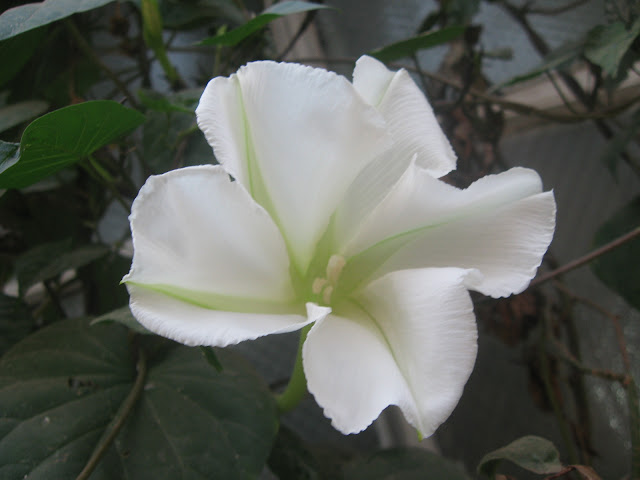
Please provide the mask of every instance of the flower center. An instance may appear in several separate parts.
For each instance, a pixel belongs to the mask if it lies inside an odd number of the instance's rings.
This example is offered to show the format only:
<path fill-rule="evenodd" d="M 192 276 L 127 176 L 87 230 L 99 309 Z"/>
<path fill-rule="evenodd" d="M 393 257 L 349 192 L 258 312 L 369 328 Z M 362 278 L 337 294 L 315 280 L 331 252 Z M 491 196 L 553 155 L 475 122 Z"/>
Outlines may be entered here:
<path fill-rule="evenodd" d="M 322 301 L 325 305 L 329 305 L 331 301 L 331 297 L 340 275 L 346 263 L 345 257 L 335 254 L 330 257 L 330 258 L 327 264 L 325 277 L 319 277 L 315 278 L 312 284 L 312 294 L 321 296 Z"/>

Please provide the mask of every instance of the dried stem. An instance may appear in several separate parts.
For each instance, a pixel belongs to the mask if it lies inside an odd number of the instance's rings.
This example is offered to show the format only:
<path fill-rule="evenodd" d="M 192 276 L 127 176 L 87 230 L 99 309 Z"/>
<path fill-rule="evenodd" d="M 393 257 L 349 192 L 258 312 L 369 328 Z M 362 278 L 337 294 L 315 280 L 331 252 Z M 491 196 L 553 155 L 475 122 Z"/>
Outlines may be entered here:
<path fill-rule="evenodd" d="M 303 21 L 297 31 L 293 36 L 289 42 L 282 51 L 281 53 L 276 56 L 275 61 L 282 61 L 290 52 L 294 47 L 298 41 L 304 34 L 315 18 L 318 10 L 312 10 L 307 13 Z M 318 3 L 323 3 L 321 2 L 315 2 Z"/>
<path fill-rule="evenodd" d="M 609 252 L 640 235 L 640 227 L 637 227 L 631 231 L 595 250 L 581 257 L 535 279 L 531 282 L 529 287 L 537 286 L 559 275 L 563 274 L 580 267 L 590 262 L 596 258 L 604 254 Z"/>
<path fill-rule="evenodd" d="M 625 387 L 629 384 L 630 376 L 626 374 L 621 374 L 608 370 L 588 367 L 582 364 L 575 356 L 571 354 L 563 343 L 552 337 L 548 338 L 554 348 L 554 351 L 558 354 L 558 358 L 568 363 L 580 372 L 589 375 L 594 376 L 608 380 L 616 381 L 620 383 Z"/>
<path fill-rule="evenodd" d="M 553 15 L 560 14 L 565 12 L 576 8 L 586 3 L 590 0 L 575 0 L 565 5 L 554 7 L 535 7 L 537 8 L 530 7 L 525 11 L 530 14 L 545 15 Z"/>

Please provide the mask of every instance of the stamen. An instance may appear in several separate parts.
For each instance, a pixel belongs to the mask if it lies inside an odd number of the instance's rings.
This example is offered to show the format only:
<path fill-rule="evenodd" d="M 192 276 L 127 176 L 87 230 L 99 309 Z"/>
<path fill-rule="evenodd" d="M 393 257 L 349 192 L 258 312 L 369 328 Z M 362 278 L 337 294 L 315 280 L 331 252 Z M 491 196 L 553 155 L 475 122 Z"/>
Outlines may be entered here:
<path fill-rule="evenodd" d="M 312 293 L 316 295 L 320 294 L 325 286 L 328 282 L 326 278 L 317 278 L 313 281 L 312 286 Z"/>
<path fill-rule="evenodd" d="M 341 272 L 344 267 L 346 263 L 345 259 L 342 255 L 335 254 L 330 257 L 327 266 L 326 271 L 326 275 L 328 280 L 332 285 L 336 284 Z"/>
<path fill-rule="evenodd" d="M 327 305 L 329 305 L 331 300 L 331 296 L 333 292 L 333 286 L 329 285 L 328 285 L 324 288 L 323 295 L 323 302 Z"/>

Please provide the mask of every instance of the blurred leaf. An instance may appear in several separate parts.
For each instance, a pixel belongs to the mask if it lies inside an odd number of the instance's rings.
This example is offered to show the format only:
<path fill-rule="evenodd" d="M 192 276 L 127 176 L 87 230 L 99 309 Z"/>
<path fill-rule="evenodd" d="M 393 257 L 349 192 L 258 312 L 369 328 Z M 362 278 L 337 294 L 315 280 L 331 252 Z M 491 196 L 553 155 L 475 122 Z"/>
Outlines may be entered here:
<path fill-rule="evenodd" d="M 617 171 L 617 166 L 621 156 L 625 151 L 630 142 L 634 139 L 640 130 L 640 110 L 636 110 L 629 119 L 627 124 L 610 139 L 606 144 L 601 156 L 601 160 L 607 167 L 614 177 L 616 177 Z"/>
<path fill-rule="evenodd" d="M 147 329 L 137 321 L 131 312 L 129 306 L 126 306 L 100 316 L 92 320 L 89 325 L 93 326 L 105 322 L 114 322 L 119 323 L 129 328 L 137 333 L 144 334 L 155 334 Z"/>
<path fill-rule="evenodd" d="M 101 315 L 107 312 L 111 312 L 127 304 L 130 299 L 125 285 L 120 283 L 124 275 L 129 271 L 132 259 L 115 253 L 111 253 L 85 266 L 78 271 L 79 277 L 83 280 L 85 287 L 85 306 L 88 315 Z"/>
<path fill-rule="evenodd" d="M 506 81 L 491 88 L 491 91 L 495 91 L 505 87 L 511 86 L 537 77 L 549 71 L 562 68 L 568 66 L 582 54 L 583 48 L 583 41 L 577 41 L 568 43 L 556 49 L 546 56 L 542 63 L 532 70 L 524 74 L 516 76 L 511 79 Z"/>
<path fill-rule="evenodd" d="M 151 111 L 147 113 L 147 120 L 143 127 L 142 151 L 144 163 L 152 174 L 164 173 L 169 170 L 186 166 L 212 163 L 214 159 L 212 150 L 205 138 L 197 128 L 194 112 L 185 113 L 176 111 L 162 112 Z M 180 103 L 180 99 L 175 101 L 173 96 L 168 96 L 167 101 L 172 104 Z"/>
<path fill-rule="evenodd" d="M 20 143 L 20 155 L 17 163 L 7 166 L 0 164 L 0 188 L 22 188 L 32 184 L 80 160 L 101 147 L 110 143 L 122 135 L 131 131 L 144 122 L 144 116 L 136 111 L 125 107 L 114 101 L 104 100 L 100 101 L 92 101 L 66 107 L 47 114 L 33 121 L 25 130 Z"/>
<path fill-rule="evenodd" d="M 109 248 L 101 245 L 88 245 L 72 249 L 71 239 L 58 242 L 44 244 L 27 251 L 16 260 L 15 269 L 21 295 L 25 293 L 28 288 L 38 283 L 55 277 L 68 270 L 78 268 L 92 262 L 108 253 Z"/>
<path fill-rule="evenodd" d="M 640 17 L 631 26 L 628 31 L 623 22 L 615 22 L 608 25 L 598 25 L 588 33 L 584 53 L 587 59 L 593 63 L 601 67 L 605 73 L 610 76 L 617 76 L 621 60 L 627 52 L 640 32 Z"/>
<path fill-rule="evenodd" d="M 20 145 L 15 143 L 5 142 L 0 139 L 0 172 L 4 171 L 13 165 L 18 161 L 19 155 L 19 149 Z"/>
<path fill-rule="evenodd" d="M 45 33 L 45 29 L 36 29 L 15 37 L 10 38 L 0 42 L 0 65 L 2 65 L 2 69 L 0 69 L 0 88 L 15 76 L 22 68 L 34 53 L 42 40 Z"/>
<path fill-rule="evenodd" d="M 33 320 L 25 304 L 18 298 L 11 297 L 0 293 L 0 357 L 10 347 L 18 341 L 27 336 L 33 330 Z"/>
<path fill-rule="evenodd" d="M 194 115 L 197 104 L 202 93 L 202 89 L 193 89 L 182 95 L 176 94 L 168 97 L 158 92 L 151 90 L 138 90 L 139 101 L 146 107 L 155 111 L 168 113 L 171 112 L 179 112 Z"/>
<path fill-rule="evenodd" d="M 271 394 L 247 364 L 229 352 L 220 352 L 225 372 L 216 375 L 196 349 L 178 346 L 147 360 L 148 368 L 143 390 L 134 409 L 92 477 L 101 479 L 172 480 L 179 478 L 206 478 L 237 479 L 256 478 L 262 469 L 277 428 L 275 407 Z M 0 362 L 0 478 L 8 480 L 28 479 L 39 480 L 76 478 L 102 434 L 132 387 L 136 372 L 125 329 L 114 325 L 89 326 L 85 320 L 68 320 L 56 323 L 28 337 L 10 350 Z"/>
<path fill-rule="evenodd" d="M 114 0 L 46 0 L 46 1 L 28 4 L 9 9 L 0 15 L 0 41 L 67 17 L 73 14 L 97 8 L 109 3 Z"/>
<path fill-rule="evenodd" d="M 214 348 L 209 346 L 200 346 L 200 349 L 207 363 L 213 367 L 219 373 L 223 372 L 223 367 L 218 358 L 216 352 Z"/>
<path fill-rule="evenodd" d="M 442 5 L 449 24 L 468 24 L 472 18 L 479 10 L 480 0 L 445 0 Z"/>
<path fill-rule="evenodd" d="M 637 260 L 640 256 L 640 237 L 636 237 L 611 251 L 600 256 L 591 262 L 591 267 L 593 271 L 604 284 L 621 296 L 632 306 L 640 310 L 640 271 Z M 601 246 L 612 241 L 636 228 L 640 228 L 640 195 L 618 211 L 598 229 L 594 237 L 594 246 Z"/>
<path fill-rule="evenodd" d="M 492 452 L 483 457 L 478 467 L 478 473 L 486 475 L 492 478 L 501 462 L 507 460 L 529 471 L 540 474 L 550 474 L 560 472 L 563 467 L 560 461 L 558 452 L 553 443 L 543 438 L 535 436 L 526 436 L 516 440 L 508 445 Z"/>
<path fill-rule="evenodd" d="M 429 478 L 441 480 L 471 480 L 457 465 L 443 457 L 419 448 L 396 448 L 378 452 L 368 457 L 351 462 L 344 467 L 344 478 L 351 480 L 419 480 Z"/>
<path fill-rule="evenodd" d="M 0 107 L 0 132 L 4 131 L 19 125 L 40 115 L 48 109 L 49 105 L 47 102 L 36 100 L 29 100 L 2 107 Z"/>
<path fill-rule="evenodd" d="M 379 49 L 369 52 L 369 55 L 383 62 L 390 62 L 402 58 L 410 56 L 420 50 L 434 47 L 448 42 L 458 37 L 464 33 L 466 27 L 462 26 L 450 26 L 438 30 L 417 35 L 411 38 L 391 44 Z"/>
<path fill-rule="evenodd" d="M 266 9 L 260 14 L 253 18 L 243 25 L 230 31 L 202 40 L 198 45 L 219 45 L 232 46 L 237 44 L 272 21 L 283 16 L 303 12 L 322 9 L 328 9 L 333 8 L 328 6 L 309 2 L 299 1 L 286 1 L 277 3 Z"/>
<path fill-rule="evenodd" d="M 165 27 L 177 29 L 195 27 L 201 25 L 211 26 L 212 21 L 219 21 L 229 22 L 235 26 L 244 22 L 243 12 L 239 9 L 233 0 L 193 0 L 189 1 L 179 0 L 160 0 L 160 9 Z"/>
<path fill-rule="evenodd" d="M 267 462 L 270 470 L 280 479 L 313 480 L 319 480 L 327 478 L 334 478 L 338 477 L 333 471 L 329 476 L 326 463 L 322 465 L 319 461 L 308 448 L 303 440 L 291 430 L 283 425 L 281 425 L 269 457 Z"/>

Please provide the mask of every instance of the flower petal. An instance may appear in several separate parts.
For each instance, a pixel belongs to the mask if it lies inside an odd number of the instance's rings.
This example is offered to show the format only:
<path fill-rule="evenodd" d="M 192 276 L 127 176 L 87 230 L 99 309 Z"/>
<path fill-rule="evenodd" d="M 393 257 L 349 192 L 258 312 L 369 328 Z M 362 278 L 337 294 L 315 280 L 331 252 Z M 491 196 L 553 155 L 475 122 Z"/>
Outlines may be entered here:
<path fill-rule="evenodd" d="M 295 313 L 291 308 L 289 313 L 246 313 L 233 312 L 208 309 L 146 288 L 130 284 L 128 287 L 130 295 L 130 307 L 133 314 L 140 323 L 150 330 L 160 335 L 190 346 L 201 345 L 222 347 L 267 335 L 295 331 L 327 314 L 326 307 L 307 308 L 307 316 L 302 312 Z"/>
<path fill-rule="evenodd" d="M 243 67 L 232 77 L 213 79 L 205 90 L 197 110 L 198 123 L 215 152 L 217 159 L 246 187 L 256 200 L 268 210 L 282 231 L 296 266 L 304 273 L 308 265 L 317 242 L 322 235 L 339 201 L 358 172 L 380 152 L 388 147 L 390 140 L 386 137 L 384 121 L 378 112 L 364 102 L 346 79 L 324 70 L 295 64 L 256 62 Z"/>
<path fill-rule="evenodd" d="M 477 350 L 477 333 L 472 304 L 465 286 L 466 279 L 474 276 L 474 272 L 452 268 L 405 270 L 388 274 L 369 285 L 353 299 L 347 300 L 338 310 L 313 326 L 303 347 L 303 363 L 310 391 L 336 428 L 346 434 L 362 431 L 389 405 L 398 405 L 409 422 L 425 436 L 431 435 L 450 414 L 457 403 L 474 364 Z"/>
<path fill-rule="evenodd" d="M 130 218 L 134 248 L 132 267 L 124 282 L 210 309 L 275 313 L 292 310 L 291 304 L 295 297 L 289 274 L 289 262 L 285 246 L 279 231 L 265 210 L 255 203 L 240 184 L 231 181 L 221 166 L 200 166 L 181 169 L 148 179 L 133 204 Z M 183 322 L 183 315 L 176 315 L 175 324 Z"/>
<path fill-rule="evenodd" d="M 456 156 L 448 140 L 444 134 L 424 94 L 416 85 L 406 70 L 402 69 L 396 72 L 391 72 L 380 61 L 368 56 L 362 56 L 356 63 L 353 75 L 353 85 L 363 98 L 382 113 L 394 142 L 394 155 L 400 158 L 410 159 L 417 154 L 417 164 L 437 179 L 456 168 Z"/>
<path fill-rule="evenodd" d="M 500 174 L 483 177 L 463 191 L 435 179 L 414 164 L 408 171 L 348 241 L 344 235 L 342 251 L 348 262 L 341 278 L 347 289 L 366 280 L 397 269 L 426 267 L 453 267 L 478 269 L 483 277 L 471 286 L 482 293 L 496 297 L 505 296 L 524 290 L 535 273 L 552 238 L 555 226 L 555 202 L 552 191 L 541 193 L 542 187 L 539 176 L 532 170 L 516 168 Z M 344 220 L 336 225 L 346 224 Z"/>

